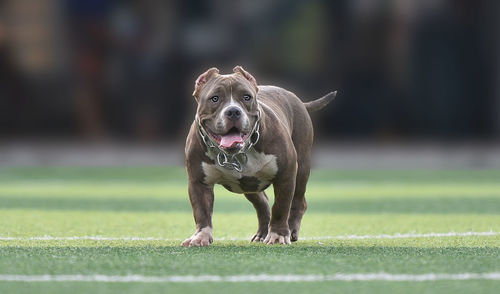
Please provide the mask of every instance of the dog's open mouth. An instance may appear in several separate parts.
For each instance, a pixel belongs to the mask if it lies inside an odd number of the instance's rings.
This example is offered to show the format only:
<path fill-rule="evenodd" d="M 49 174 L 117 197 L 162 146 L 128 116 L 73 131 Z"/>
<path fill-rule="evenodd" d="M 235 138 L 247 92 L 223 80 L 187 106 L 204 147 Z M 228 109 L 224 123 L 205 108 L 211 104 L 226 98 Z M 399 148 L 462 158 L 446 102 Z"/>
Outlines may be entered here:
<path fill-rule="evenodd" d="M 233 126 L 226 134 L 222 135 L 213 134 L 211 131 L 210 134 L 213 138 L 219 145 L 219 147 L 226 149 L 236 148 L 240 148 L 245 141 L 248 137 L 248 134 L 245 134 L 241 132 L 238 128 L 234 127 Z"/>

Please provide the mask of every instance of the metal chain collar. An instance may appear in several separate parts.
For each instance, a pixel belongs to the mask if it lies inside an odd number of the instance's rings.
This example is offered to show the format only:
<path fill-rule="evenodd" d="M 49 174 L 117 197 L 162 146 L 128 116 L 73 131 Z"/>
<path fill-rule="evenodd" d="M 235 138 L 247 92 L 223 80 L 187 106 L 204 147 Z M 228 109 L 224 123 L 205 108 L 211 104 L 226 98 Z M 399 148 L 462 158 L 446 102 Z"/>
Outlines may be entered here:
<path fill-rule="evenodd" d="M 245 141 L 242 148 L 236 153 L 232 154 L 227 153 L 224 149 L 219 148 L 218 144 L 212 139 L 204 129 L 197 116 L 195 119 L 197 123 L 199 133 L 204 143 L 209 149 L 214 151 L 217 154 L 216 159 L 217 164 L 220 166 L 230 170 L 234 170 L 238 172 L 242 171 L 243 167 L 248 161 L 247 151 L 254 146 L 255 146 L 260 138 L 260 129 L 261 113 L 259 109 L 258 118 L 251 133 Z"/>

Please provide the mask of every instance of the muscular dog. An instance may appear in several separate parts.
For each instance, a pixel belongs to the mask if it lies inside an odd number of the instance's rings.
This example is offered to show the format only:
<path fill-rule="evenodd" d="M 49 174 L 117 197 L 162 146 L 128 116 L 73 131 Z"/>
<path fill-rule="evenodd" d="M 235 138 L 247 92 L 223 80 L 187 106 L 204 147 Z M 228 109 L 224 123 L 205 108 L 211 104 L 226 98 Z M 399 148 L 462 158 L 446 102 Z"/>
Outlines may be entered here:
<path fill-rule="evenodd" d="M 256 209 L 258 220 L 258 230 L 250 241 L 271 244 L 288 244 L 292 241 L 297 241 L 302 217 L 307 207 L 305 196 L 306 186 L 310 172 L 311 148 L 313 141 L 313 129 L 309 113 L 325 107 L 335 96 L 337 92 L 332 92 L 321 98 L 304 104 L 294 93 L 275 86 L 258 86 L 254 77 L 240 66 L 235 66 L 232 74 L 220 75 L 218 69 L 211 68 L 197 78 L 193 95 L 198 104 L 196 115 L 187 138 L 185 150 L 188 176 L 188 190 L 197 229 L 192 236 L 182 242 L 182 246 L 206 246 L 212 243 L 212 217 L 214 197 L 213 186 L 221 183 L 227 190 L 237 193 L 243 193 Z M 271 211 L 268 198 L 264 190 L 273 183 L 275 197 Z"/>

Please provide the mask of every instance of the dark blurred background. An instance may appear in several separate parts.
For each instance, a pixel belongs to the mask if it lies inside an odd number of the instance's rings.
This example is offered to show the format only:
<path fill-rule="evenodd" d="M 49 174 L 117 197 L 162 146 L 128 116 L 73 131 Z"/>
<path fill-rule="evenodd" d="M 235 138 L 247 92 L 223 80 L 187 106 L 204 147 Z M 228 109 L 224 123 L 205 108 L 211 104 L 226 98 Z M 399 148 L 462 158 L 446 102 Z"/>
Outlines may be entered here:
<path fill-rule="evenodd" d="M 136 142 L 162 142 L 183 139 L 194 115 L 195 103 L 191 95 L 195 78 L 208 67 L 216 66 L 223 72 L 230 72 L 235 65 L 243 65 L 262 84 L 275 84 L 293 91 L 304 100 L 315 99 L 332 90 L 339 90 L 337 101 L 313 119 L 320 137 L 329 140 L 345 139 L 380 140 L 495 140 L 500 138 L 500 1 L 474 0 L 403 0 L 391 1 L 373 0 L 307 1 L 285 0 L 251 1 L 174 1 L 152 0 L 133 1 L 79 0 L 0 0 L 0 140 L 12 139 L 125 140 Z"/>

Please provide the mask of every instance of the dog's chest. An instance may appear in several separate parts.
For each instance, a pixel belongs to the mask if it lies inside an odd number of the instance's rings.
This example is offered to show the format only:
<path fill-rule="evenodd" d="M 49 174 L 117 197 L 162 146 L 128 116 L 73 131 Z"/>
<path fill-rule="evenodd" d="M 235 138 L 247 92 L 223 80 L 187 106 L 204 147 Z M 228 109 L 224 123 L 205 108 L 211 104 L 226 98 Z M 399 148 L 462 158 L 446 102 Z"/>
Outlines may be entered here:
<path fill-rule="evenodd" d="M 262 191 L 270 185 L 278 170 L 276 159 L 275 155 L 258 152 L 253 149 L 250 149 L 247 154 L 248 160 L 241 172 L 227 169 L 216 164 L 211 164 L 202 162 L 202 167 L 205 177 L 205 183 L 211 185 L 216 184 L 220 184 L 230 191 L 237 193 L 249 193 Z M 214 157 L 210 153 L 209 157 Z"/>

